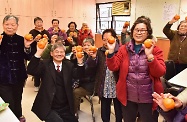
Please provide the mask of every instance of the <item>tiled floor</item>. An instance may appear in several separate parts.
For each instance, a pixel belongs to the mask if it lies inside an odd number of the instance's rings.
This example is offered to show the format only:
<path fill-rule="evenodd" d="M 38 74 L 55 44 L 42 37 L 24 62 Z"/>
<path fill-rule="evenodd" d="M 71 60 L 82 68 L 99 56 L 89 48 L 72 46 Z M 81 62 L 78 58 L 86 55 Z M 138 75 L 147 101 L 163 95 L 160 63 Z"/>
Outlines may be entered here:
<path fill-rule="evenodd" d="M 30 76 L 27 80 L 24 90 L 22 103 L 23 113 L 27 120 L 27 122 L 41 122 L 37 117 L 31 110 L 32 105 L 34 100 L 37 93 L 38 92 L 34 92 L 33 81 L 32 81 Z M 89 102 L 88 102 L 85 98 L 83 103 L 81 103 L 79 114 L 79 122 L 92 122 L 92 120 L 90 106 Z M 94 108 L 95 112 L 95 116 L 96 122 L 102 122 L 100 115 L 100 104 L 98 103 L 98 99 L 99 98 L 95 97 L 93 99 Z M 115 119 L 113 111 L 113 107 L 112 106 L 111 122 L 115 122 Z M 162 117 L 159 117 L 159 122 L 162 122 Z"/>
<path fill-rule="evenodd" d="M 32 81 L 30 76 L 27 80 L 24 90 L 22 103 L 23 113 L 27 120 L 27 122 L 41 122 L 37 117 L 31 110 L 32 105 L 34 100 L 37 93 L 38 92 L 34 92 L 33 81 Z M 92 122 L 91 111 L 90 105 L 88 101 L 85 98 L 83 103 L 81 103 L 79 114 L 79 122 Z M 94 96 L 93 101 L 95 113 L 94 111 L 95 115 L 96 122 L 102 122 L 100 115 L 100 104 L 98 103 L 98 99 L 99 98 L 95 97 Z M 111 114 L 111 122 L 115 122 L 115 118 L 113 114 Z"/>

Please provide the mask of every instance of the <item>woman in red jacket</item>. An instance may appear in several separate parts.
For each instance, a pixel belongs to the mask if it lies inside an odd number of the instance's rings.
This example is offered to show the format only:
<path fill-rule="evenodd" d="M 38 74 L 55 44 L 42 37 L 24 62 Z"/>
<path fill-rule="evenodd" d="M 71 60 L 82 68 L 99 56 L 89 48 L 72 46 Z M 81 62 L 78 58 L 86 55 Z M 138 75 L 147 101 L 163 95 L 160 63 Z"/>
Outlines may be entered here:
<path fill-rule="evenodd" d="M 108 43 L 109 53 L 107 56 L 107 64 L 108 68 L 112 71 L 119 71 L 119 79 L 116 86 L 117 93 L 117 97 L 122 104 L 123 116 L 125 121 L 130 122 L 134 122 L 136 119 L 137 113 L 139 113 L 142 121 L 145 122 L 154 122 L 152 107 L 154 111 L 156 107 L 155 107 L 153 103 L 152 96 L 153 91 L 160 93 L 163 91 L 163 87 L 159 78 L 165 74 L 166 69 L 163 57 L 163 53 L 158 47 L 153 44 L 155 44 L 154 39 L 151 48 L 146 48 L 143 44 L 146 39 L 152 39 L 152 30 L 151 25 L 149 20 L 143 19 L 137 19 L 134 23 L 131 29 L 131 36 L 132 40 L 128 44 L 121 46 L 116 54 L 114 52 L 115 43 L 111 44 Z"/>

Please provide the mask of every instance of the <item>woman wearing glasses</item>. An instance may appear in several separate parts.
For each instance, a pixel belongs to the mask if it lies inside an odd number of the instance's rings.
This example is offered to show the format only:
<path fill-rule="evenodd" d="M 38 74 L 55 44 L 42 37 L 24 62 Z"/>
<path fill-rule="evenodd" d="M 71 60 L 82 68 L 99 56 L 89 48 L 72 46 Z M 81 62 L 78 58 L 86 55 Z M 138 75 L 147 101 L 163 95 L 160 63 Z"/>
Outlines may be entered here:
<path fill-rule="evenodd" d="M 160 94 L 163 90 L 162 83 L 161 85 L 160 77 L 164 75 L 166 71 L 166 69 L 163 57 L 163 51 L 155 45 L 155 41 L 153 39 L 153 43 L 150 48 L 146 48 L 143 44 L 146 39 L 152 39 L 152 30 L 150 22 L 146 19 L 137 19 L 134 23 L 131 29 L 131 41 L 126 45 L 121 46 L 116 54 L 114 52 L 115 43 L 111 44 L 108 43 L 109 52 L 107 56 L 107 66 L 111 71 L 115 71 L 119 70 L 119 79 L 116 86 L 117 91 L 117 97 L 122 104 L 123 116 L 125 121 L 130 122 L 134 122 L 136 119 L 137 113 L 139 113 L 142 122 L 153 122 L 157 121 L 157 117 L 156 120 L 153 115 L 156 108 L 156 106 L 153 102 L 152 97 L 153 90 L 154 91 Z"/>

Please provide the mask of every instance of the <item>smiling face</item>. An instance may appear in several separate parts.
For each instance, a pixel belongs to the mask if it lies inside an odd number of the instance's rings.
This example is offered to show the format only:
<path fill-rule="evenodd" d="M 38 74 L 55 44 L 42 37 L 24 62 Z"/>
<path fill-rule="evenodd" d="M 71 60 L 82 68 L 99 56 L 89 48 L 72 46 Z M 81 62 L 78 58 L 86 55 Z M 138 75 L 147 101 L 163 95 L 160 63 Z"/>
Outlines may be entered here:
<path fill-rule="evenodd" d="M 83 45 L 83 51 L 87 53 L 88 53 L 90 46 L 92 46 L 92 44 L 88 41 L 86 42 L 84 42 Z"/>
<path fill-rule="evenodd" d="M 18 24 L 16 23 L 16 19 L 12 17 L 10 18 L 6 21 L 3 23 L 3 27 L 4 31 L 7 35 L 14 35 L 16 32 L 18 28 Z"/>
<path fill-rule="evenodd" d="M 186 34 L 187 32 L 187 22 L 182 22 L 179 27 L 179 33 L 182 34 Z"/>
<path fill-rule="evenodd" d="M 73 23 L 71 23 L 69 27 L 69 30 L 73 32 L 74 30 L 75 32 L 75 24 Z"/>
<path fill-rule="evenodd" d="M 59 22 L 57 21 L 53 21 L 52 25 L 54 28 L 58 28 L 59 26 Z"/>
<path fill-rule="evenodd" d="M 133 31 L 133 37 L 135 41 L 136 44 L 142 44 L 147 38 L 149 34 L 148 33 L 146 24 L 142 23 L 138 23 L 138 25 L 137 23 Z"/>
<path fill-rule="evenodd" d="M 44 29 L 43 28 L 43 21 L 39 20 L 38 20 L 33 24 L 35 25 L 35 29 L 40 30 Z"/>
<path fill-rule="evenodd" d="M 50 53 L 53 58 L 53 61 L 58 64 L 60 64 L 64 58 L 65 56 L 65 51 L 63 47 L 58 47 L 55 49 Z"/>

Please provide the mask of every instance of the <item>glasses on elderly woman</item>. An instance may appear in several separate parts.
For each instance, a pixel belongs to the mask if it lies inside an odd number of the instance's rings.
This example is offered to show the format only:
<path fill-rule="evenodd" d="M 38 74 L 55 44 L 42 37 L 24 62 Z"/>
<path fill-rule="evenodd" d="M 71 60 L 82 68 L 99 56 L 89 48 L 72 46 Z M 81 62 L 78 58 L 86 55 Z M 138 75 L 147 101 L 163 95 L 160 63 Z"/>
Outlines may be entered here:
<path fill-rule="evenodd" d="M 134 29 L 135 34 L 136 33 L 140 32 L 141 34 L 145 34 L 147 30 L 143 29 L 145 30 Z"/>

